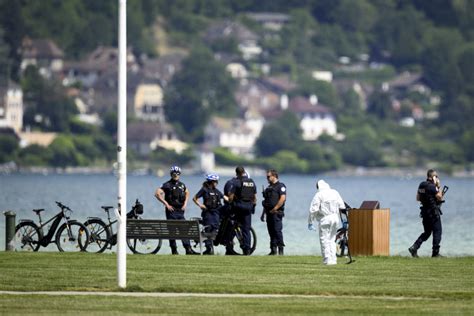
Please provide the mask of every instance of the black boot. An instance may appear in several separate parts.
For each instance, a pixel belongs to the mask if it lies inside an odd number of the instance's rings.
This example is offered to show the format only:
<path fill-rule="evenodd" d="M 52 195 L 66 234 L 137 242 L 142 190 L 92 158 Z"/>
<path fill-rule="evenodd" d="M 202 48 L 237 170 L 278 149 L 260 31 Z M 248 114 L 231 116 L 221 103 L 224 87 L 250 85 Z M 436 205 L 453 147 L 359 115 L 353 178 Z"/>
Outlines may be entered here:
<path fill-rule="evenodd" d="M 284 255 L 284 246 L 278 246 L 278 255 Z"/>
<path fill-rule="evenodd" d="M 439 248 L 433 248 L 432 253 L 432 257 L 439 257 L 437 258 L 445 257 L 443 256 L 440 254 L 439 253 Z"/>
<path fill-rule="evenodd" d="M 203 255 L 214 255 L 214 251 L 212 246 L 206 246 L 206 250 L 203 253 Z"/>
<path fill-rule="evenodd" d="M 226 246 L 226 251 L 225 255 L 239 255 L 233 248 L 233 246 Z"/>
<path fill-rule="evenodd" d="M 171 251 L 172 255 L 179 255 L 179 254 L 176 247 L 171 247 Z"/>
<path fill-rule="evenodd" d="M 251 254 L 251 253 L 250 249 L 243 249 L 243 255 L 248 256 L 252 255 Z"/>
<path fill-rule="evenodd" d="M 416 244 L 414 244 L 409 248 L 408 249 L 408 250 L 410 253 L 412 257 L 417 258 L 418 256 L 417 252 L 418 248 Z"/>
<path fill-rule="evenodd" d="M 190 247 L 192 246 L 187 246 L 186 245 L 185 250 L 186 255 L 195 255 L 200 254 L 196 252 Z"/>
<path fill-rule="evenodd" d="M 269 255 L 277 255 L 277 247 L 275 246 L 271 246 L 270 250 L 271 249 L 270 253 L 267 254 Z"/>

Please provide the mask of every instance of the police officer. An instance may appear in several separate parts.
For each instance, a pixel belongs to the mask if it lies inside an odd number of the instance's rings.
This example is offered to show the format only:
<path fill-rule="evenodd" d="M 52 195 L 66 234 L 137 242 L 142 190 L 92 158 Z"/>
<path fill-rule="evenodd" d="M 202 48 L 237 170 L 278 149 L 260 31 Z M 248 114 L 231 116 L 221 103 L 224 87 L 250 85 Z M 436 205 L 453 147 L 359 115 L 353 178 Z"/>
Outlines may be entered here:
<path fill-rule="evenodd" d="M 233 242 L 234 234 L 232 222 L 232 218 L 235 216 L 234 211 L 232 203 L 228 200 L 233 190 L 237 180 L 237 177 L 233 177 L 226 182 L 224 186 L 224 204 L 220 211 L 220 220 L 221 218 L 218 234 L 216 238 L 214 245 L 222 244 L 226 246 L 226 255 L 237 255 L 233 247 Z"/>
<path fill-rule="evenodd" d="M 266 175 L 268 183 L 268 186 L 263 193 L 264 200 L 262 202 L 263 209 L 261 217 L 261 221 L 264 222 L 266 216 L 267 228 L 270 238 L 270 246 L 271 252 L 267 255 L 277 255 L 277 249 L 280 256 L 284 254 L 284 245 L 282 229 L 283 229 L 282 221 L 284 216 L 284 209 L 286 198 L 286 186 L 281 182 L 279 180 L 277 171 L 273 169 L 269 169 Z"/>
<path fill-rule="evenodd" d="M 409 249 L 408 249 L 412 257 L 418 257 L 417 251 L 423 242 L 427 240 L 433 232 L 432 257 L 442 257 L 439 253 L 442 232 L 441 217 L 442 213 L 440 207 L 443 200 L 443 193 L 440 189 L 441 186 L 439 178 L 436 171 L 432 169 L 427 171 L 427 177 L 426 181 L 421 182 L 417 191 L 416 200 L 421 202 L 420 213 L 422 220 L 424 231 Z"/>
<path fill-rule="evenodd" d="M 189 196 L 189 192 L 186 187 L 185 184 L 180 181 L 181 169 L 177 166 L 172 166 L 170 169 L 170 173 L 171 179 L 163 184 L 161 187 L 156 190 L 155 197 L 165 206 L 166 218 L 176 220 L 185 220 L 184 214 L 187 204 Z M 183 247 L 185 248 L 187 254 L 196 254 L 192 249 L 189 240 L 182 240 Z M 171 240 L 170 238 L 169 242 L 172 254 L 176 255 L 178 254 L 176 240 Z"/>
<path fill-rule="evenodd" d="M 216 233 L 219 227 L 220 217 L 219 211 L 222 206 L 221 200 L 223 199 L 223 194 L 217 188 L 219 177 L 217 174 L 206 174 L 206 180 L 197 194 L 193 198 L 194 203 L 203 211 L 201 215 L 203 224 L 206 232 L 211 234 Z M 213 244 L 211 239 L 206 239 L 205 241 L 206 251 L 202 254 L 209 255 L 214 254 Z M 202 197 L 202 204 L 198 201 Z"/>
<path fill-rule="evenodd" d="M 228 200 L 233 204 L 233 211 L 235 214 L 235 219 L 240 226 L 242 231 L 243 244 L 241 247 L 244 255 L 250 255 L 251 239 L 250 231 L 251 225 L 251 217 L 255 210 L 256 200 L 256 183 L 250 178 L 245 176 L 245 169 L 241 166 L 236 167 L 236 179 Z"/>

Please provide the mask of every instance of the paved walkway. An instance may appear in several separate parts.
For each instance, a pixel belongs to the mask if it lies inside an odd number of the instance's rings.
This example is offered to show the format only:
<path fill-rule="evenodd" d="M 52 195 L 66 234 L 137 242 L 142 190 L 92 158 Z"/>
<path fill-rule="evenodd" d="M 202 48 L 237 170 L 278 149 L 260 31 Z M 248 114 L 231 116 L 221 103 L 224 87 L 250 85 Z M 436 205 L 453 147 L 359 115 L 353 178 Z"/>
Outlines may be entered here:
<path fill-rule="evenodd" d="M 0 295 L 38 295 L 61 296 L 67 295 L 74 296 L 107 296 L 130 297 L 162 297 L 166 298 L 179 297 L 217 298 L 297 298 L 320 299 L 339 299 L 343 298 L 350 299 L 366 299 L 370 297 L 371 299 L 401 301 L 406 300 L 439 300 L 438 298 L 416 297 L 390 296 L 359 296 L 343 295 L 339 296 L 335 295 L 310 295 L 288 294 L 243 294 L 221 293 L 180 293 L 158 292 L 104 292 L 82 291 L 0 291 Z"/>

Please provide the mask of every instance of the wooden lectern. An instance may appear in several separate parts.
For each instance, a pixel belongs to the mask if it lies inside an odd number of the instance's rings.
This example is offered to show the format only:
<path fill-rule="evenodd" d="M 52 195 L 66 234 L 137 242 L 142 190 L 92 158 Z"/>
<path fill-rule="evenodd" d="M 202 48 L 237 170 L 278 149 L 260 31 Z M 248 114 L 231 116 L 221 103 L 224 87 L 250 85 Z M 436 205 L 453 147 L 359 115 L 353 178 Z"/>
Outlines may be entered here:
<path fill-rule="evenodd" d="M 351 255 L 364 255 L 368 256 L 372 255 L 389 256 L 390 238 L 390 209 L 380 209 L 378 201 L 364 201 L 359 209 L 353 209 L 349 211 L 349 244 Z"/>

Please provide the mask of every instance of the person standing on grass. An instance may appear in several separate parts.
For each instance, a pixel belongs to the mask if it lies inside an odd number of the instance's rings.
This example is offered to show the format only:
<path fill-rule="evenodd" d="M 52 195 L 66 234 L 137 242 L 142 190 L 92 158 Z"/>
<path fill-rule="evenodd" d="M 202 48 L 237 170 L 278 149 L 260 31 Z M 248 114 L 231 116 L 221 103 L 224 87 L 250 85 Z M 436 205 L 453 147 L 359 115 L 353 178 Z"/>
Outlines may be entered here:
<path fill-rule="evenodd" d="M 420 216 L 422 220 L 424 231 L 409 249 L 408 249 L 412 257 L 418 257 L 417 251 L 423 242 L 425 242 L 433 233 L 432 257 L 442 257 L 439 253 L 442 232 L 441 217 L 442 213 L 440 207 L 443 200 L 443 194 L 440 181 L 436 171 L 432 169 L 427 171 L 427 179 L 420 183 L 417 191 L 416 200 L 421 203 L 420 211 Z"/>
<path fill-rule="evenodd" d="M 311 203 L 308 220 L 308 230 L 315 230 L 313 222 L 315 221 L 319 222 L 319 235 L 323 260 L 323 264 L 328 265 L 333 265 L 337 264 L 336 247 L 335 239 L 339 225 L 340 227 L 340 219 L 339 215 L 340 209 L 345 209 L 344 201 L 338 192 L 330 187 L 324 180 L 319 180 L 316 185 L 317 191 Z"/>
<path fill-rule="evenodd" d="M 269 169 L 266 176 L 269 186 L 264 190 L 263 195 L 264 199 L 262 202 L 263 209 L 260 220 L 267 223 L 267 228 L 270 238 L 270 253 L 267 255 L 276 255 L 278 250 L 278 255 L 284 255 L 284 246 L 285 246 L 283 238 L 283 224 L 284 210 L 286 198 L 286 187 L 279 179 L 277 171 L 273 169 Z"/>
<path fill-rule="evenodd" d="M 257 199 L 256 196 L 257 191 L 255 182 L 246 174 L 245 169 L 241 166 L 236 167 L 236 177 L 235 184 L 231 191 L 229 198 L 229 202 L 233 203 L 232 209 L 235 215 L 236 222 L 240 225 L 242 233 L 243 243 L 241 246 L 244 255 L 251 255 L 251 236 L 250 232 L 252 215 L 255 211 L 255 207 Z"/>
<path fill-rule="evenodd" d="M 186 209 L 189 196 L 189 192 L 184 183 L 180 181 L 181 168 L 177 166 L 172 166 L 170 169 L 170 173 L 171 179 L 163 184 L 161 187 L 156 190 L 155 197 L 165 206 L 166 218 L 176 220 L 185 220 L 184 214 Z M 192 249 L 189 240 L 182 240 L 182 243 L 187 255 L 196 254 Z M 178 255 L 176 240 L 169 239 L 169 243 L 173 255 Z"/>
<path fill-rule="evenodd" d="M 219 176 L 216 174 L 206 174 L 206 180 L 203 184 L 202 187 L 193 198 L 194 203 L 202 210 L 202 224 L 204 225 L 206 233 L 216 234 L 218 230 L 220 221 L 220 210 L 222 206 L 221 200 L 225 197 L 217 187 Z M 211 239 L 206 239 L 205 242 L 206 249 L 203 255 L 214 255 L 213 240 Z M 202 199 L 202 203 L 198 202 L 201 197 Z"/>

